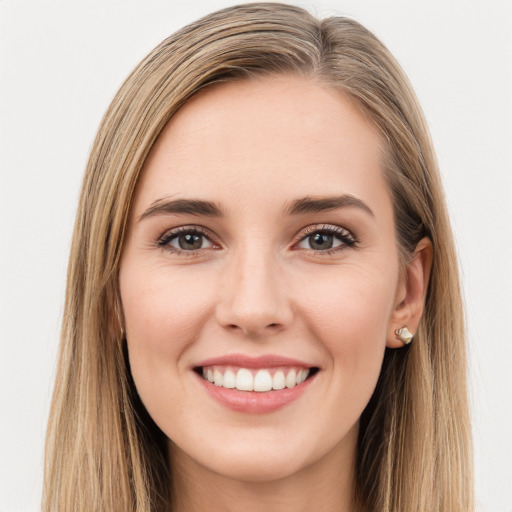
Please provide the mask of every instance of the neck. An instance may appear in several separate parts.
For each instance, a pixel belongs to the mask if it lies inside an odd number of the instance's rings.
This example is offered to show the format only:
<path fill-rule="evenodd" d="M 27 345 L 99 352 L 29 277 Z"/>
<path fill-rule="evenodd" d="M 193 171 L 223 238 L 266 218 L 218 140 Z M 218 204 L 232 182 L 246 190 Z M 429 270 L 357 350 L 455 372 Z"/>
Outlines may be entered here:
<path fill-rule="evenodd" d="M 196 462 L 174 445 L 170 447 L 172 466 L 173 512 L 204 512 L 204 510 L 214 510 L 218 512 L 237 512 L 242 509 L 246 512 L 261 512 L 271 510 L 275 512 L 334 512 L 356 512 L 358 508 L 355 501 L 355 442 L 347 449 L 347 443 L 336 447 L 319 460 L 295 473 L 276 480 L 266 481 L 248 481 L 231 478 L 213 472 Z M 357 438 L 357 429 L 354 429 L 355 438 Z"/>

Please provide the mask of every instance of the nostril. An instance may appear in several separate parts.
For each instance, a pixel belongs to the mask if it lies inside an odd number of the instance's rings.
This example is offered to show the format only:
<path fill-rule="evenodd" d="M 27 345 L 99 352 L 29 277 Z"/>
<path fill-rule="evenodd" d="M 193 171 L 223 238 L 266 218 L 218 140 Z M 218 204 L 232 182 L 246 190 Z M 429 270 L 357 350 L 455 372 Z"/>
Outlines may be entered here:
<path fill-rule="evenodd" d="M 274 331 L 278 330 L 283 324 L 277 323 L 270 323 L 266 325 L 263 323 L 261 328 L 256 325 L 249 325 L 248 323 L 244 324 L 230 324 L 226 325 L 226 328 L 232 331 L 237 331 L 239 330 L 243 332 L 248 335 L 257 335 L 267 329 Z"/>

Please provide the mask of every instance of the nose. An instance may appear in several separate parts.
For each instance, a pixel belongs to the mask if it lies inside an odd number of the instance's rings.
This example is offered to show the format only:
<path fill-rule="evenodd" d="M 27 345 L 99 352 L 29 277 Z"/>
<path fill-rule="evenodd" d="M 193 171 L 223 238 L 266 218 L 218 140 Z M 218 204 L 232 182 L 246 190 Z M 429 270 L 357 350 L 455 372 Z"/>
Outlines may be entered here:
<path fill-rule="evenodd" d="M 220 285 L 219 300 L 216 311 L 217 320 L 220 325 L 233 331 L 237 331 L 252 337 L 263 336 L 281 331 L 291 323 L 293 315 L 281 266 L 271 254 L 264 255 L 259 251 L 245 250 L 226 263 Z"/>

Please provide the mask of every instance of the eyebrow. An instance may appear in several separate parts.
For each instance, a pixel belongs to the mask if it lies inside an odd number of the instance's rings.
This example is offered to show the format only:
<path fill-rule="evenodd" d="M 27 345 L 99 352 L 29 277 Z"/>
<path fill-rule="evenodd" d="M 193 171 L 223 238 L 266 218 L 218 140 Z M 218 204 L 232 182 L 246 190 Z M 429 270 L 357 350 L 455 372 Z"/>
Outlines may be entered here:
<path fill-rule="evenodd" d="M 224 216 L 222 210 L 216 203 L 208 201 L 195 199 L 160 199 L 155 201 L 143 212 L 139 218 L 139 222 L 148 217 L 164 214 L 185 214 L 220 218 Z M 368 205 L 356 197 L 348 194 L 339 196 L 325 197 L 320 198 L 308 196 L 295 200 L 284 209 L 284 215 L 292 216 L 316 213 L 349 207 L 356 207 L 374 217 L 374 214 Z"/>
<path fill-rule="evenodd" d="M 285 208 L 284 213 L 286 215 L 298 215 L 328 211 L 341 208 L 351 207 L 355 207 L 362 210 L 373 217 L 374 217 L 374 213 L 367 204 L 360 199 L 349 194 L 345 194 L 340 196 L 322 197 L 313 197 L 309 196 L 295 200 L 290 205 Z"/>
<path fill-rule="evenodd" d="M 163 214 L 187 214 L 200 216 L 217 217 L 222 217 L 223 214 L 219 206 L 218 206 L 213 202 L 203 200 L 189 199 L 177 199 L 173 200 L 165 199 L 160 199 L 153 202 L 141 215 L 138 222 L 148 217 Z"/>

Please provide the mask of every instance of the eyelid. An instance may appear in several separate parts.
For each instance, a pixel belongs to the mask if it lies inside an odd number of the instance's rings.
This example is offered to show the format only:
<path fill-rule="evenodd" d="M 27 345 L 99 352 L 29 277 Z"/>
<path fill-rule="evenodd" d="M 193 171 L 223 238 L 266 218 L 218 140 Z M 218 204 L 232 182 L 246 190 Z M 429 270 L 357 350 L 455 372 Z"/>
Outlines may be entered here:
<path fill-rule="evenodd" d="M 327 233 L 338 237 L 338 239 L 342 241 L 341 245 L 331 249 L 320 250 L 308 249 L 302 249 L 319 255 L 326 255 L 356 246 L 359 242 L 355 235 L 348 229 L 341 226 L 330 224 L 317 224 L 303 228 L 297 236 L 293 244 L 294 249 L 301 242 L 310 236 L 315 233 Z"/>
<path fill-rule="evenodd" d="M 221 249 L 221 244 L 217 241 L 217 237 L 209 230 L 199 225 L 185 225 L 166 230 L 156 241 L 156 246 L 175 254 L 186 256 L 193 256 L 206 250 Z M 336 237 L 342 242 L 340 245 L 330 249 L 321 250 L 298 248 L 319 255 L 326 255 L 356 246 L 359 242 L 355 235 L 348 229 L 341 226 L 330 224 L 315 224 L 303 228 L 295 238 L 292 244 L 292 249 L 297 249 L 297 245 L 308 237 L 315 233 L 327 233 Z M 203 235 L 213 246 L 194 250 L 183 250 L 170 246 L 169 242 L 181 234 L 193 233 Z"/>
<path fill-rule="evenodd" d="M 165 249 L 172 253 L 187 256 L 191 256 L 205 250 L 218 249 L 220 248 L 220 244 L 216 241 L 216 237 L 208 230 L 202 226 L 198 225 L 186 225 L 166 230 L 156 241 L 156 246 L 160 248 Z M 189 234 L 187 233 L 195 234 L 199 234 L 205 237 L 212 245 L 211 247 L 194 250 L 182 250 L 169 245 L 170 241 L 182 234 Z"/>

